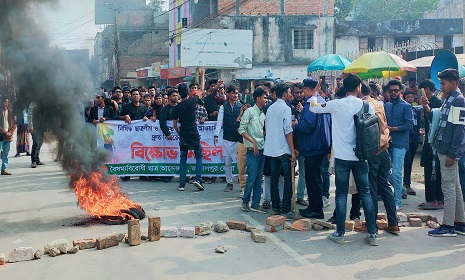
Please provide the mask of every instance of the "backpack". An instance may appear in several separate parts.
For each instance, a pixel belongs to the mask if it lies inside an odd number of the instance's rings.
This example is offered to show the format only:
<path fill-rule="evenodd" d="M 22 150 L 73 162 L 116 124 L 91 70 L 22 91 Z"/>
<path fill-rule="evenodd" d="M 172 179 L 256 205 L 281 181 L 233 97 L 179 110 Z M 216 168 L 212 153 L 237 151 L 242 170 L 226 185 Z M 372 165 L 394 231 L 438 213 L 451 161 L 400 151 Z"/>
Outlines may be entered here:
<path fill-rule="evenodd" d="M 358 113 L 354 115 L 354 119 L 356 130 L 356 147 L 354 150 L 356 157 L 361 161 L 365 161 L 369 159 L 375 155 L 379 149 L 380 145 L 380 132 L 379 128 L 378 117 L 369 113 L 369 101 L 363 101 L 363 105 L 361 110 Z"/>

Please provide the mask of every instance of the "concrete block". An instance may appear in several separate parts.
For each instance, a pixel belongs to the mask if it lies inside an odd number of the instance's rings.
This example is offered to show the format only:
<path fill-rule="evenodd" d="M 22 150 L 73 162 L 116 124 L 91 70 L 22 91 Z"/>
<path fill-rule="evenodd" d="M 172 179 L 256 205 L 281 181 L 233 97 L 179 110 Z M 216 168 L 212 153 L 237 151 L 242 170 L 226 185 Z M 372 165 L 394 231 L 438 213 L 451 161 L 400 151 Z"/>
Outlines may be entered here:
<path fill-rule="evenodd" d="M 160 233 L 161 237 L 172 238 L 174 238 L 178 236 L 178 228 L 175 226 L 161 226 L 160 229 Z"/>
<path fill-rule="evenodd" d="M 312 227 L 312 221 L 309 219 L 300 219 L 292 223 L 292 224 L 290 229 L 296 231 L 311 231 Z"/>
<path fill-rule="evenodd" d="M 181 237 L 192 238 L 196 237 L 195 236 L 195 227 L 181 227 L 179 231 Z"/>
<path fill-rule="evenodd" d="M 410 217 L 409 222 L 412 227 L 422 227 L 422 220 L 419 218 L 411 218 Z"/>
<path fill-rule="evenodd" d="M 219 221 L 214 224 L 214 231 L 220 233 L 221 233 L 229 231 L 229 228 L 227 224 L 225 224 L 227 223 L 223 221 Z"/>
<path fill-rule="evenodd" d="M 15 249 L 9 254 L 8 261 L 8 262 L 13 263 L 17 262 L 28 261 L 34 259 L 34 255 L 33 248 L 31 247 L 20 247 Z"/>
<path fill-rule="evenodd" d="M 135 219 L 133 220 L 129 220 L 128 223 L 128 241 L 130 246 L 136 246 L 141 244 L 141 238 L 140 221 L 139 219 Z"/>
<path fill-rule="evenodd" d="M 247 226 L 247 223 L 245 222 L 233 220 L 228 220 L 230 221 L 226 221 L 226 223 L 230 229 L 237 230 L 241 230 L 245 231 Z"/>
<path fill-rule="evenodd" d="M 119 244 L 118 236 L 115 234 L 107 234 L 96 239 L 97 249 L 100 250 L 109 248 L 114 246 L 118 246 Z"/>
<path fill-rule="evenodd" d="M 266 220 L 266 225 L 273 226 L 285 225 L 286 219 L 284 216 L 280 215 L 272 215 L 274 216 L 269 216 Z"/>
<path fill-rule="evenodd" d="M 258 243 L 266 243 L 266 236 L 264 232 L 258 229 L 255 229 L 255 228 L 251 230 L 251 236 L 254 241 Z"/>
<path fill-rule="evenodd" d="M 161 226 L 161 222 L 160 217 L 149 217 L 148 220 L 148 240 L 152 242 L 155 241 L 159 241 L 161 237 L 161 233 L 160 230 Z"/>
<path fill-rule="evenodd" d="M 96 239 L 92 238 L 85 238 L 87 239 L 83 239 L 73 240 L 73 246 L 78 246 L 80 250 L 95 248 L 97 246 L 96 243 Z"/>
<path fill-rule="evenodd" d="M 265 225 L 265 231 L 268 232 L 272 232 L 270 233 L 281 231 L 283 229 L 284 225 L 274 226 Z"/>
<path fill-rule="evenodd" d="M 69 245 L 67 240 L 65 239 L 58 239 L 48 243 L 44 248 L 44 254 L 48 254 L 49 251 L 53 248 L 58 248 L 62 253 L 63 251 L 66 253 L 67 248 Z"/>

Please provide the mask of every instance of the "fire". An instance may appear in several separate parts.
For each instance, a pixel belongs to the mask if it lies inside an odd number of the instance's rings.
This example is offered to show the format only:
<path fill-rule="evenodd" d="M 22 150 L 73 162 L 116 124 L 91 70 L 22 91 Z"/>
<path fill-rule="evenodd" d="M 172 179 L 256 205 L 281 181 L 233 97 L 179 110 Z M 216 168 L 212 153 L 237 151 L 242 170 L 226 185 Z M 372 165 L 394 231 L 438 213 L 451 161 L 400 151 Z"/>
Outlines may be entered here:
<path fill-rule="evenodd" d="M 98 172 L 93 172 L 89 174 L 83 175 L 71 181 L 77 197 L 79 206 L 85 210 L 88 213 L 99 218 L 103 216 L 119 216 L 128 219 L 135 219 L 130 215 L 125 214 L 120 211 L 132 208 L 136 208 L 142 210 L 141 206 L 131 200 L 121 191 L 116 177 L 111 177 L 109 180 L 103 177 L 102 173 Z"/>

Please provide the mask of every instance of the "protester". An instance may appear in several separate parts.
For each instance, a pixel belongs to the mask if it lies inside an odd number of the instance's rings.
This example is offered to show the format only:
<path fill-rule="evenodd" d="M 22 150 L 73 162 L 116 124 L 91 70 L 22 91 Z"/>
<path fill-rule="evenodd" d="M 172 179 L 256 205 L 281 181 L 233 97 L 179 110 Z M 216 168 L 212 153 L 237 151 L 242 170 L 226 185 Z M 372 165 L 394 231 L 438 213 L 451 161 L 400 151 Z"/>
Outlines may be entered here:
<path fill-rule="evenodd" d="M 292 135 L 292 131 L 291 110 L 283 100 L 290 92 L 290 87 L 280 82 L 276 87 L 276 93 L 277 100 L 268 109 L 265 122 L 266 134 L 264 150 L 264 154 L 270 157 L 271 179 L 270 185 L 272 206 L 274 214 L 283 214 L 288 219 L 293 219 L 295 214 L 291 212 L 292 188 L 291 167 L 295 165 L 296 159 Z M 284 178 L 284 188 L 282 202 L 282 206 L 278 186 L 279 176 L 282 171 Z"/>
<path fill-rule="evenodd" d="M 309 98 L 315 95 L 320 104 L 325 104 L 326 102 L 317 92 L 318 81 L 312 78 L 303 79 L 303 91 L 306 102 L 300 115 L 299 122 L 294 125 L 294 132 L 297 139 L 297 148 L 299 152 L 299 157 L 303 155 L 305 164 L 305 184 L 308 196 L 308 208 L 299 210 L 302 217 L 322 219 L 324 218 L 322 194 L 322 182 L 321 165 L 323 158 L 328 156 L 331 152 L 331 118 L 330 114 L 315 114 L 309 110 L 310 107 Z"/>
<path fill-rule="evenodd" d="M 177 87 L 182 101 L 172 109 L 173 126 L 180 137 L 179 143 L 181 152 L 180 159 L 180 167 L 179 165 L 180 179 L 178 189 L 180 192 L 185 190 L 187 167 L 187 154 L 189 150 L 193 150 L 196 158 L 196 176 L 193 183 L 195 187 L 202 191 L 205 189 L 201 181 L 202 169 L 202 161 L 203 157 L 202 152 L 202 148 L 200 144 L 200 136 L 197 128 L 195 112 L 196 110 L 196 105 L 203 92 L 197 90 L 197 94 L 191 98 L 188 98 L 189 96 L 187 85 L 182 83 Z M 180 122 L 181 128 L 177 127 Z"/>
<path fill-rule="evenodd" d="M 120 117 L 120 120 L 124 120 L 126 123 L 130 124 L 132 120 L 139 120 L 148 121 L 148 117 L 144 116 L 147 110 L 148 109 L 146 105 L 141 103 L 140 101 L 141 97 L 139 93 L 138 89 L 133 88 L 130 92 L 131 94 L 131 98 L 132 102 L 124 106 Z"/>
<path fill-rule="evenodd" d="M 15 157 L 19 157 L 21 153 L 26 153 L 26 156 L 30 156 L 30 144 L 29 129 L 27 123 L 27 111 L 26 109 L 22 109 L 17 111 L 16 121 L 17 125 L 16 151 Z"/>
<path fill-rule="evenodd" d="M 440 109 L 441 115 L 434 138 L 433 146 L 436 150 L 440 162 L 441 176 L 441 184 L 444 197 L 444 216 L 443 221 L 439 228 L 432 230 L 427 233 L 431 236 L 443 237 L 454 236 L 457 234 L 465 235 L 465 221 L 464 204 L 462 190 L 458 178 L 459 174 L 458 169 L 458 161 L 462 155 L 465 149 L 464 132 L 464 122 L 462 114 L 465 107 L 464 97 L 458 88 L 459 79 L 459 72 L 454 69 L 447 69 L 437 74 L 440 80 L 441 88 L 445 98 L 444 102 Z M 431 112 L 427 99 L 423 96 L 420 101 L 427 113 Z"/>
<path fill-rule="evenodd" d="M 391 158 L 392 168 L 392 172 L 390 177 L 390 181 L 393 186 L 396 206 L 397 210 L 402 209 L 402 194 L 406 191 L 402 185 L 402 169 L 405 155 L 409 146 L 409 132 L 413 127 L 413 118 L 411 106 L 400 97 L 402 93 L 402 83 L 398 80 L 394 79 L 388 82 L 389 90 L 390 102 L 385 103 L 385 108 L 386 116 L 391 137 L 391 143 L 389 147 L 389 151 Z"/>
<path fill-rule="evenodd" d="M 361 80 L 357 75 L 349 74 L 343 81 L 343 86 L 347 92 L 346 97 L 328 102 L 324 104 L 319 104 L 315 93 L 310 99 L 310 111 L 316 113 L 330 113 L 332 122 L 332 137 L 335 160 L 336 188 L 336 218 L 337 230 L 328 236 L 329 239 L 339 244 L 344 244 L 345 224 L 346 216 L 347 198 L 349 183 L 349 176 L 351 170 L 353 172 L 357 190 L 362 201 L 368 233 L 366 237 L 367 242 L 373 246 L 378 246 L 373 202 L 370 194 L 368 182 L 368 163 L 357 158 L 354 151 L 356 144 L 356 132 L 354 118 L 353 116 L 362 110 L 363 101 L 356 97 L 360 94 L 361 86 Z M 374 110 L 370 105 L 368 112 L 374 116 Z"/>
<path fill-rule="evenodd" d="M 248 212 L 251 211 L 262 213 L 267 213 L 267 210 L 260 206 L 260 201 L 262 189 L 262 178 L 264 166 L 264 155 L 263 153 L 265 141 L 264 136 L 264 130 L 265 116 L 262 110 L 267 101 L 267 94 L 263 88 L 257 88 L 253 93 L 255 105 L 245 111 L 241 118 L 240 125 L 238 131 L 244 139 L 244 146 L 247 150 L 246 160 L 247 164 L 247 177 L 245 189 L 242 198 L 242 211 Z M 252 201 L 252 205 L 249 207 L 249 203 L 252 192 L 253 192 Z"/>
<path fill-rule="evenodd" d="M 44 128 L 42 123 L 35 120 L 39 118 L 37 110 L 38 108 L 37 104 L 33 102 L 29 105 L 28 110 L 28 124 L 29 130 L 31 134 L 33 142 L 31 152 L 31 168 L 35 168 L 40 165 L 46 165 L 40 159 L 40 150 L 43 143 L 44 137 Z"/>
<path fill-rule="evenodd" d="M 10 145 L 13 139 L 14 134 L 16 127 L 15 117 L 12 111 L 9 107 L 9 97 L 4 96 L 0 98 L 1 106 L 2 106 L 0 118 L 0 150 L 2 162 L 1 167 L 1 175 L 13 175 L 7 170 L 8 164 L 8 156 L 10 149 Z"/>

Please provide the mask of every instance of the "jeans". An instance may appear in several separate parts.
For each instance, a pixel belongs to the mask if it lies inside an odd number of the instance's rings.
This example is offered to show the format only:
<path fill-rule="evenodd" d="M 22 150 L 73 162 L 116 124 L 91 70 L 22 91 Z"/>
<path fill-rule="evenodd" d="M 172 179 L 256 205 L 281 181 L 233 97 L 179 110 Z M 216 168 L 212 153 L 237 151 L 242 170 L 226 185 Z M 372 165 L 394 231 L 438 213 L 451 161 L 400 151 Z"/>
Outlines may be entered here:
<path fill-rule="evenodd" d="M 299 171 L 299 175 L 297 185 L 297 199 L 304 199 L 304 195 L 306 186 L 305 167 L 305 157 L 299 155 L 298 158 Z"/>
<path fill-rule="evenodd" d="M 369 170 L 369 183 L 370 191 L 374 207 L 375 217 L 378 213 L 378 194 L 382 197 L 385 207 L 388 220 L 388 226 L 398 225 L 394 196 L 393 191 L 388 181 L 391 165 L 389 153 L 387 151 L 383 151 L 383 152 L 375 156 L 368 160 Z"/>
<path fill-rule="evenodd" d="M 287 213 L 291 211 L 292 199 L 292 182 L 291 167 L 290 154 L 285 154 L 278 157 L 270 157 L 271 179 L 270 185 L 272 206 L 273 210 L 276 211 L 282 210 L 282 213 Z M 284 179 L 284 186 L 282 204 L 282 209 L 280 209 L 280 201 L 278 184 L 280 175 L 280 170 L 282 171 Z"/>
<path fill-rule="evenodd" d="M 464 200 L 465 202 L 465 155 L 463 155 L 459 161 L 458 163 L 459 173 L 460 183 Z"/>
<path fill-rule="evenodd" d="M 321 183 L 322 192 L 322 196 L 329 198 L 330 194 L 329 195 L 330 182 L 330 178 L 331 174 L 329 172 L 329 161 L 327 155 L 325 155 L 321 163 L 320 167 L 322 179 L 322 185 Z"/>
<path fill-rule="evenodd" d="M 459 178 L 458 161 L 455 161 L 454 165 L 450 166 L 446 166 L 446 155 L 438 153 L 438 157 L 440 162 L 441 173 L 442 189 L 444 196 L 444 213 L 443 224 L 449 226 L 454 226 L 454 222 L 465 223 L 464 203 L 463 198 L 462 189 L 459 182 Z"/>
<path fill-rule="evenodd" d="M 396 206 L 401 207 L 402 205 L 402 168 L 405 156 L 407 150 L 404 148 L 390 148 L 389 150 L 391 158 L 392 166 L 392 170 L 390 178 L 390 181 L 394 188 L 394 194 Z"/>
<path fill-rule="evenodd" d="M 403 183 L 406 185 L 410 186 L 411 184 L 411 177 L 412 167 L 416 152 L 418 148 L 418 143 L 410 143 L 409 146 L 409 150 L 406 152 L 404 160 L 404 172 Z"/>
<path fill-rule="evenodd" d="M 323 214 L 322 190 L 321 187 L 321 173 L 320 168 L 322 160 L 325 155 L 319 155 L 313 156 L 305 157 L 305 170 L 306 174 L 305 175 L 307 191 L 309 204 L 308 209 L 314 213 Z"/>
<path fill-rule="evenodd" d="M 42 131 L 33 131 L 33 133 L 31 133 L 33 142 L 31 152 L 31 163 L 36 162 L 34 163 L 39 163 L 40 161 L 39 154 L 40 156 L 40 150 L 43 143 L 44 136 L 44 132 Z"/>
<path fill-rule="evenodd" d="M 361 202 L 360 197 L 358 193 L 356 193 L 351 195 L 351 207 L 349 215 L 351 221 L 356 219 L 360 220 L 361 214 L 360 210 Z M 333 212 L 333 216 L 336 220 L 337 212 L 337 208 L 335 208 Z"/>
<path fill-rule="evenodd" d="M 187 164 L 187 155 L 188 151 L 185 151 L 181 150 L 180 159 L 180 165 L 179 169 L 180 175 L 180 185 L 185 186 L 186 182 Z M 194 150 L 196 161 L 196 170 L 195 168 L 196 175 L 195 180 L 199 180 L 201 179 L 202 169 L 202 161 L 203 157 L 202 153 L 202 149 L 201 146 L 198 150 Z"/>
<path fill-rule="evenodd" d="M 10 142 L 5 139 L 1 140 L 0 141 L 0 151 L 2 155 L 2 159 L 1 157 L 2 162 L 1 167 L 1 171 L 5 171 L 8 166 L 8 156 L 10 149 Z"/>
<path fill-rule="evenodd" d="M 242 199 L 244 203 L 248 203 L 250 201 L 250 197 L 253 191 L 252 202 L 252 206 L 259 206 L 260 202 L 261 195 L 262 189 L 262 181 L 264 165 L 264 159 L 263 150 L 259 150 L 258 155 L 254 155 L 253 150 L 248 149 L 246 153 L 246 160 L 247 166 L 246 171 L 247 175 L 246 184 L 244 192 Z"/>
<path fill-rule="evenodd" d="M 349 184 L 349 177 L 350 171 L 352 171 L 358 193 L 362 202 L 364 211 L 367 229 L 369 234 L 376 234 L 376 227 L 373 202 L 370 193 L 368 183 L 368 163 L 364 161 L 350 161 L 338 159 L 336 157 L 335 162 L 336 188 L 336 221 L 338 234 L 344 235 L 345 231 L 345 227 L 347 199 Z"/>

